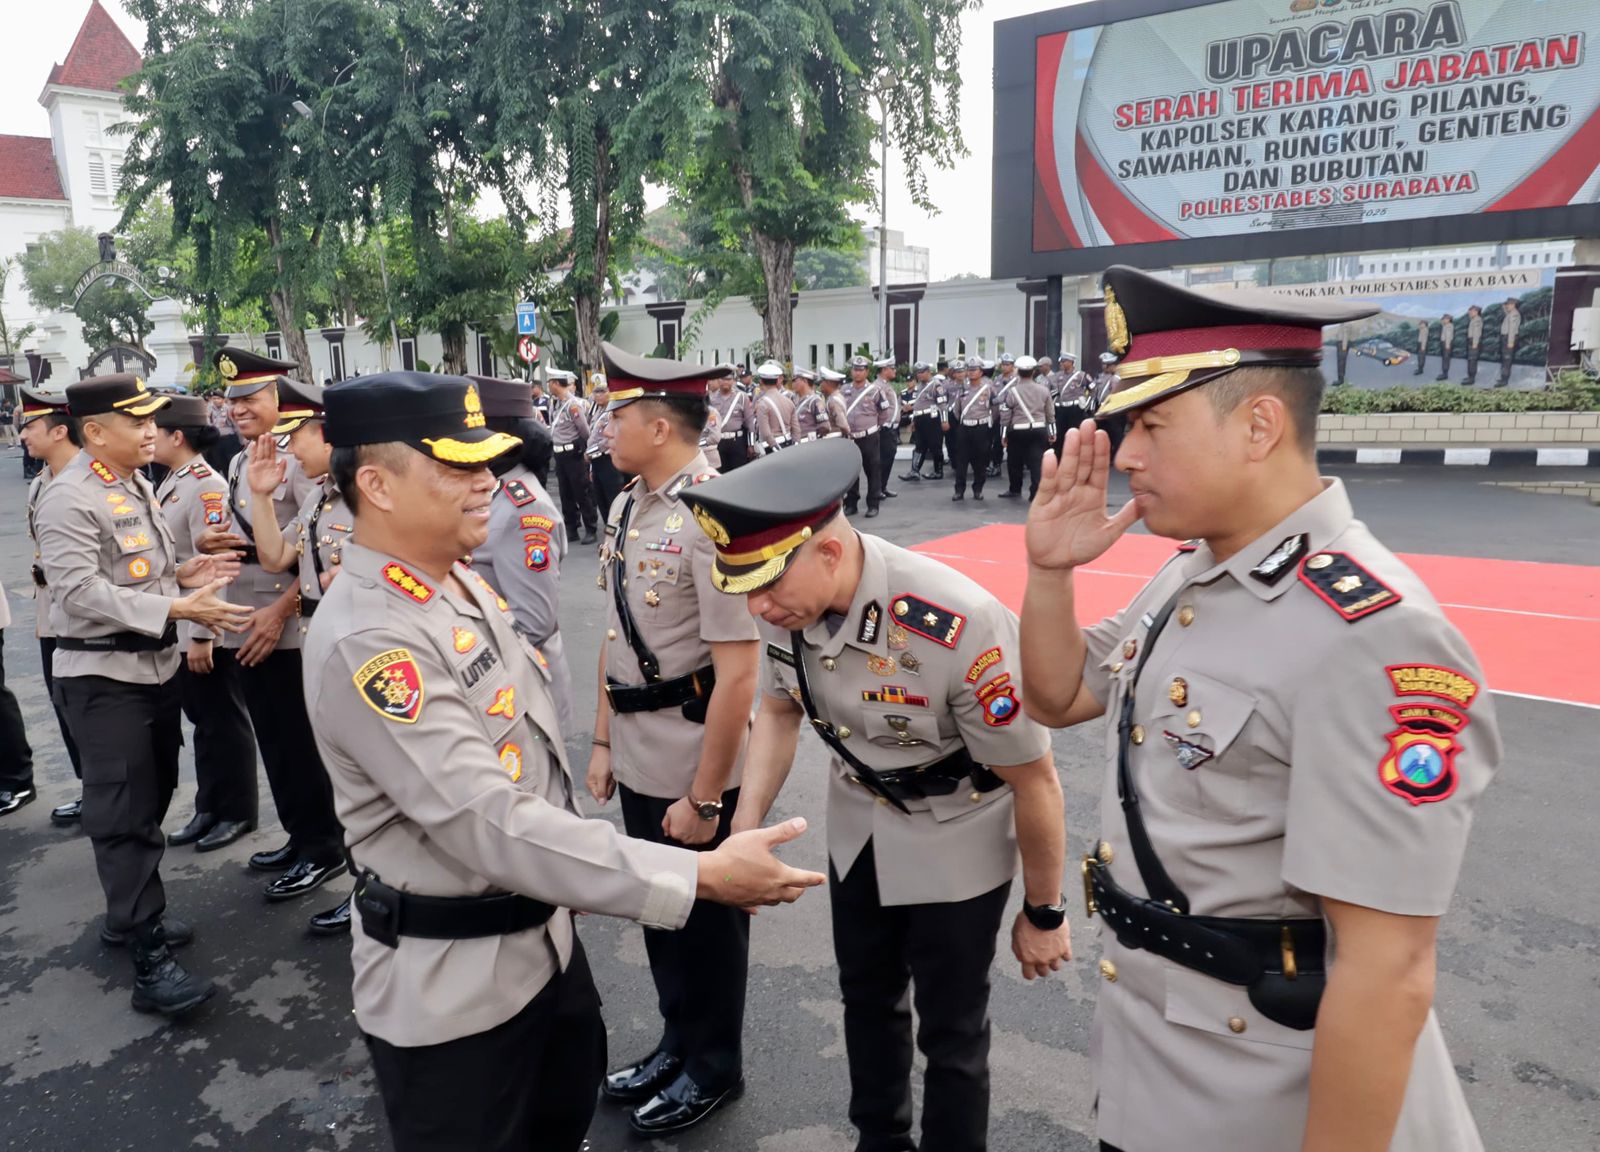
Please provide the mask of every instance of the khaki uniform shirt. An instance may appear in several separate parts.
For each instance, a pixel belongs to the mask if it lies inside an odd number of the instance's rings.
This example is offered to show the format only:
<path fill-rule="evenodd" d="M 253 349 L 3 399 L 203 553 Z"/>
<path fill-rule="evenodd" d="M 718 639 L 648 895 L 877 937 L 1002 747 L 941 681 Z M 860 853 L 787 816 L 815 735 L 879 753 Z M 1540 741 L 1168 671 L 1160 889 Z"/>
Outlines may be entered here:
<path fill-rule="evenodd" d="M 1500 328 L 1500 334 L 1507 345 L 1515 346 L 1520 327 L 1520 314 L 1518 310 L 1508 308 L 1504 312 Z"/>
<path fill-rule="evenodd" d="M 402 936 L 394 949 L 368 938 L 357 915 L 352 930 L 354 1016 L 362 1030 L 399 1046 L 433 1045 L 491 1029 L 516 1015 L 570 959 L 574 929 L 567 907 L 626 917 L 654 927 L 680 928 L 693 905 L 698 863 L 688 851 L 626 839 L 607 822 L 580 818 L 545 673 L 528 655 L 492 591 L 461 564 L 452 569 L 464 596 L 352 541 L 306 637 L 305 690 L 308 710 L 351 856 L 389 885 L 411 893 L 447 897 L 514 891 L 561 906 L 545 925 L 509 935 L 444 941 Z"/>
<path fill-rule="evenodd" d="M 1028 763 L 1050 751 L 1048 732 L 1022 714 L 1017 678 L 1019 651 L 1017 618 L 984 589 L 942 564 L 865 534 L 862 577 L 847 617 L 818 622 L 803 633 L 807 680 L 819 717 L 832 723 L 855 756 L 879 771 L 929 765 L 964 746 L 978 763 L 1005 766 Z M 973 898 L 1011 880 L 1019 866 L 1011 786 L 980 793 L 967 782 L 948 795 L 905 801 L 910 814 L 902 813 L 853 780 L 854 770 L 833 756 L 827 796 L 827 835 L 830 858 L 839 876 L 846 876 L 868 841 L 872 841 L 880 900 L 885 905 L 954 902 Z M 762 691 L 800 701 L 789 636 L 763 624 Z"/>
<path fill-rule="evenodd" d="M 227 495 L 225 481 L 199 456 L 188 464 L 169 472 L 156 491 L 156 499 L 176 545 L 176 562 L 180 565 L 196 555 L 196 539 L 205 529 L 223 524 L 227 513 Z M 208 627 L 186 620 L 178 625 L 179 651 L 186 652 L 192 640 L 215 640 L 216 636 Z"/>
<path fill-rule="evenodd" d="M 716 413 L 720 436 L 725 439 L 740 433 L 748 438 L 754 426 L 754 418 L 751 408 L 751 398 L 736 386 L 726 393 L 714 391 L 709 394 L 709 405 Z"/>
<path fill-rule="evenodd" d="M 825 423 L 821 431 L 821 435 L 838 435 L 849 436 L 851 431 L 849 416 L 841 387 L 823 398 L 823 411 L 825 418 Z"/>
<path fill-rule="evenodd" d="M 626 574 L 624 594 L 643 641 L 658 659 L 661 679 L 672 679 L 711 664 L 711 643 L 758 640 L 758 633 L 742 598 L 717 592 L 710 575 L 715 549 L 688 508 L 677 499 L 685 486 L 714 476 L 703 455 L 698 454 L 658 490 L 649 489 L 642 476 L 617 498 L 609 513 L 605 541 L 600 554 L 601 578 L 607 591 L 607 630 L 601 651 L 606 677 L 632 687 L 646 683 L 635 654 L 623 635 L 611 587 L 619 554 Z M 642 795 L 675 799 L 687 795 L 699 766 L 705 729 L 674 708 L 614 715 L 610 719 L 611 765 L 617 782 Z M 742 777 L 743 741 L 724 789 L 738 788 Z M 631 501 L 627 527 L 619 533 L 619 521 Z"/>
<path fill-rule="evenodd" d="M 912 404 L 913 416 L 932 416 L 941 417 L 948 403 L 948 383 L 945 377 L 941 375 L 933 377 L 919 386 Z"/>
<path fill-rule="evenodd" d="M 592 459 L 609 452 L 609 446 L 605 431 L 611 419 L 611 413 L 602 409 L 596 416 L 590 427 L 586 445 L 585 456 Z"/>
<path fill-rule="evenodd" d="M 563 733 L 575 733 L 572 679 L 560 631 L 559 610 L 559 583 L 561 564 L 570 547 L 562 516 L 551 496 L 529 469 L 518 466 L 503 476 L 491 507 L 487 539 L 472 555 L 472 567 L 507 601 L 516 630 L 541 652 L 549 668 L 558 717 Z"/>
<path fill-rule="evenodd" d="M 93 638 L 128 631 L 159 638 L 166 630 L 172 601 L 182 595 L 176 576 L 176 545 L 146 477 L 138 471 L 124 479 L 83 451 L 42 491 L 35 514 L 41 565 L 51 589 L 51 630 L 56 638 Z M 101 676 L 128 683 L 160 685 L 176 673 L 180 657 L 176 643 L 158 651 L 55 651 L 52 665 L 54 677 Z"/>
<path fill-rule="evenodd" d="M 819 392 L 814 390 L 796 398 L 794 415 L 796 436 L 799 440 L 808 441 L 826 434 L 828 427 L 825 399 Z"/>
<path fill-rule="evenodd" d="M 280 573 L 269 573 L 257 563 L 245 563 L 235 581 L 223 590 L 224 599 L 256 610 L 274 604 L 286 589 L 294 588 L 299 578 L 295 567 Z M 318 491 L 316 482 L 306 475 L 295 457 L 284 455 L 287 467 L 284 480 L 273 493 L 273 503 L 280 530 L 286 529 L 310 494 Z M 235 455 L 229 463 L 226 489 L 229 497 L 231 519 L 235 531 L 254 542 L 250 518 L 253 496 L 245 475 L 249 451 L 245 449 Z M 299 649 L 303 632 L 291 621 L 285 625 L 275 648 Z M 224 632 L 222 641 L 225 648 L 238 649 L 250 635 L 246 633 Z"/>
<path fill-rule="evenodd" d="M 30 484 L 26 506 L 27 525 L 30 540 L 33 544 L 33 564 L 39 571 L 43 571 L 39 547 L 36 520 L 38 503 L 44 489 L 54 478 L 49 466 L 44 466 Z M 35 612 L 35 635 L 39 638 L 52 638 L 54 634 L 50 625 L 51 607 L 51 593 L 48 585 L 39 586 L 34 580 Z M 81 451 L 72 458 L 77 459 Z"/>
<path fill-rule="evenodd" d="M 1481 341 L 1483 326 L 1483 320 L 1481 314 L 1469 315 L 1467 330 L 1468 347 L 1477 347 Z"/>
<path fill-rule="evenodd" d="M 1441 322 L 1439 330 L 1441 354 L 1451 351 L 1454 340 L 1454 329 L 1453 322 L 1447 320 Z"/>
<path fill-rule="evenodd" d="M 1023 429 L 1044 428 L 1053 435 L 1055 431 L 1054 406 L 1048 384 L 1033 378 L 1017 378 L 1002 394 L 1000 400 L 1001 421 L 1010 427 Z"/>
<path fill-rule="evenodd" d="M 852 438 L 859 439 L 883 425 L 885 421 L 884 414 L 892 404 L 875 381 L 868 381 L 857 387 L 848 380 L 840 386 L 837 395 L 842 398 L 848 432 Z"/>
<path fill-rule="evenodd" d="M 343 551 L 353 532 L 353 516 L 329 477 L 314 482 L 298 512 L 283 529 L 284 539 L 295 548 L 299 559 L 296 569 L 302 610 L 297 624 L 302 636 L 309 630 L 311 619 L 325 595 L 321 579 L 322 574 L 336 574 L 342 564 Z M 304 606 L 309 603 L 315 605 L 309 613 Z"/>
<path fill-rule="evenodd" d="M 698 446 L 710 465 L 714 469 L 720 468 L 720 445 L 721 423 L 715 406 L 708 403 L 706 423 L 702 430 Z"/>
<path fill-rule="evenodd" d="M 1193 915 L 1271 919 L 1319 916 L 1326 897 L 1406 916 L 1440 916 L 1454 891 L 1474 808 L 1501 755 L 1494 705 L 1469 647 L 1419 579 L 1355 519 L 1341 481 L 1328 480 L 1323 492 L 1233 558 L 1217 565 L 1205 544 L 1173 558 L 1125 610 L 1089 629 L 1084 681 L 1106 707 L 1108 770 L 1102 798 L 1102 830 L 1118 885 L 1146 896 L 1118 798 L 1116 718 L 1152 617 L 1182 591 L 1138 681 L 1130 774 L 1151 841 L 1172 881 L 1189 897 Z M 1101 1139 L 1129 1152 L 1179 1148 L 1202 1152 L 1298 1149 L 1305 1128 L 1314 1031 L 1291 1030 L 1256 1012 L 1245 990 L 1122 945 L 1103 931 L 1104 958 L 1094 1037 Z M 1477 1152 L 1481 1147 L 1435 1017 L 1430 1014 L 1417 1048 L 1392 1152 Z M 1347 571 L 1319 557 L 1348 556 L 1365 571 Z M 1443 720 L 1424 741 L 1414 717 Z M 1318 571 L 1328 589 L 1312 587 Z"/>
<path fill-rule="evenodd" d="M 880 377 L 875 383 L 885 402 L 881 410 L 879 429 L 896 433 L 898 432 L 901 404 L 901 397 L 892 379 L 887 380 Z"/>
<path fill-rule="evenodd" d="M 982 377 L 977 381 L 968 380 L 966 387 L 952 406 L 950 423 L 954 426 L 957 422 L 966 426 L 986 425 L 992 423 L 994 413 L 999 408 L 996 393 L 997 383 L 989 377 Z"/>
<path fill-rule="evenodd" d="M 765 451 L 775 451 L 798 438 L 794 403 L 777 387 L 763 389 L 755 400 L 758 438 Z"/>
<path fill-rule="evenodd" d="M 569 396 L 565 402 L 552 398 L 551 436 L 553 444 L 562 445 L 577 443 L 588 445 L 590 434 L 585 402 L 575 396 Z"/>
<path fill-rule="evenodd" d="M 1419 354 L 1425 355 L 1428 350 L 1430 331 L 1429 325 L 1425 323 L 1421 323 L 1417 326 L 1419 349 Z"/>

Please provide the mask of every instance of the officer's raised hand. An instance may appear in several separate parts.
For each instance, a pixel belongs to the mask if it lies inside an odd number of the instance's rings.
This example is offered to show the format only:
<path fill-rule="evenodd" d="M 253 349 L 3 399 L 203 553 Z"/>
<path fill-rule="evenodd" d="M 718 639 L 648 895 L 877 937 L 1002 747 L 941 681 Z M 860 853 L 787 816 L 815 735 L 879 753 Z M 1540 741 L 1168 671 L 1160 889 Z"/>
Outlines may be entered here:
<path fill-rule="evenodd" d="M 246 468 L 246 479 L 252 493 L 270 497 L 287 478 L 287 460 L 279 455 L 274 437 L 270 435 L 257 436 L 247 447 L 248 458 Z"/>
<path fill-rule="evenodd" d="M 795 818 L 773 826 L 732 835 L 716 848 L 699 856 L 697 897 L 737 907 L 791 903 L 798 899 L 805 889 L 822 885 L 826 878 L 820 873 L 796 869 L 785 864 L 773 854 L 776 846 L 799 837 L 807 829 L 804 818 Z"/>
<path fill-rule="evenodd" d="M 1044 459 L 1038 493 L 1029 509 L 1024 535 L 1030 565 L 1037 569 L 1068 570 L 1098 558 L 1139 518 L 1136 502 L 1130 499 L 1114 516 L 1106 516 L 1107 485 L 1111 463 L 1110 438 L 1089 419 L 1067 432 L 1059 463 L 1048 453 Z"/>

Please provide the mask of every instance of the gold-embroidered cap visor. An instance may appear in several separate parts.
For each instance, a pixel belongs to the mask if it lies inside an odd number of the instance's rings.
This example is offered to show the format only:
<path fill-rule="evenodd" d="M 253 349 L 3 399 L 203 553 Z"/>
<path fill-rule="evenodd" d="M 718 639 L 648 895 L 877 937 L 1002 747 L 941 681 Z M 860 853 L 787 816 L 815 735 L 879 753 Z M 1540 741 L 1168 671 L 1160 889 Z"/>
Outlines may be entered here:
<path fill-rule="evenodd" d="M 460 437 L 424 438 L 411 444 L 420 451 L 445 464 L 466 469 L 481 467 L 509 452 L 519 449 L 523 443 L 520 438 L 501 432 L 490 432 L 486 429 L 476 429 Z"/>
<path fill-rule="evenodd" d="M 322 412 L 310 409 L 300 409 L 298 410 L 280 410 L 278 420 L 269 432 L 274 436 L 290 434 L 311 419 L 322 419 Z"/>

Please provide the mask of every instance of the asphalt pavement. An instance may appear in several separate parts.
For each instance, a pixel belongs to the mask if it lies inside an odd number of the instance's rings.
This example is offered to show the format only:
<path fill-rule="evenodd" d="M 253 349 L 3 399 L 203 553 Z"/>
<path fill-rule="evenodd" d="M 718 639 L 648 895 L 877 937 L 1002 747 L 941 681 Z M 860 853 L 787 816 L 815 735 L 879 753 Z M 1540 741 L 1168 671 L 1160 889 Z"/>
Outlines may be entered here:
<path fill-rule="evenodd" d="M 219 854 L 170 849 L 163 866 L 171 913 L 194 924 L 198 938 L 182 959 L 221 984 L 220 996 L 189 1019 L 172 1025 L 129 1010 L 129 959 L 97 940 L 102 904 L 89 846 L 78 832 L 50 827 L 48 808 L 77 794 L 40 681 L 28 589 L 23 483 L 16 454 L 0 451 L 0 570 L 15 617 L 5 636 L 5 668 L 34 740 L 41 799 L 0 822 L 0 1146 L 49 1152 L 84 1149 L 375 1150 L 388 1148 L 381 1106 L 350 1007 L 348 943 L 307 939 L 304 918 L 342 896 L 343 880 L 302 904 L 265 905 L 248 853 L 282 842 L 275 822 Z M 1501 696 L 1497 702 L 1507 752 L 1501 773 L 1479 808 L 1456 899 L 1440 930 L 1437 1010 L 1487 1147 L 1500 1152 L 1600 1149 L 1600 885 L 1595 884 L 1593 814 L 1600 809 L 1600 717 L 1593 709 Z M 847 1076 L 825 893 L 812 893 L 794 907 L 763 911 L 753 926 L 746 1034 L 746 1098 L 685 1137 L 656 1143 L 661 1152 L 750 1149 L 760 1152 L 848 1152 Z M 1009 1152 L 1084 1152 L 1095 1148 L 1088 1046 L 1099 947 L 1068 880 L 1077 961 L 1049 981 L 1023 982 L 1002 939 L 994 970 L 991 1147 Z M 1600 589 L 1600 511 L 1580 501 L 1492 487 L 1479 469 L 1351 467 L 1343 470 L 1359 515 L 1396 551 L 1594 565 Z M 580 924 L 603 998 L 614 1063 L 650 1051 L 658 1035 L 654 996 L 638 927 L 593 916 Z M 948 485 L 898 483 L 901 496 L 864 527 L 906 546 L 987 523 L 1021 520 L 1023 507 L 992 498 L 1004 485 L 991 481 L 989 501 L 951 505 Z M 1066 791 L 1070 857 L 1097 827 L 1101 732 L 1094 724 L 1055 735 L 1054 746 Z M 563 567 L 563 626 L 577 684 L 587 683 L 605 621 L 592 554 L 573 554 Z M 774 816 L 808 815 L 814 828 L 785 855 L 800 865 L 822 868 L 823 748 L 808 737 Z M 596 1152 L 651 1147 L 629 1134 L 622 1113 L 602 1105 L 590 1137 Z M 176 829 L 192 812 L 193 772 L 186 755 L 183 782 L 166 824 Z M 582 737 L 568 742 L 580 775 L 589 751 Z M 594 702 L 579 701 L 584 734 Z M 263 777 L 262 814 L 273 813 Z M 614 802 L 599 815 L 618 820 Z"/>

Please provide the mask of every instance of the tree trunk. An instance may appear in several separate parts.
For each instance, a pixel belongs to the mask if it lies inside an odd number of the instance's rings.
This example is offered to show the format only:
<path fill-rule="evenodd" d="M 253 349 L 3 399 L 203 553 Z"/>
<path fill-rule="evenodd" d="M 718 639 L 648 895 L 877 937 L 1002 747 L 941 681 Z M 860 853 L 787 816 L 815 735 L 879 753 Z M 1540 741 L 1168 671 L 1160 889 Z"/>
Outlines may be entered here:
<path fill-rule="evenodd" d="M 600 297 L 592 292 L 580 289 L 574 296 L 574 322 L 577 348 L 578 372 L 580 379 L 578 390 L 580 394 L 584 394 L 589 372 L 599 369 L 602 364 L 599 331 Z"/>
<path fill-rule="evenodd" d="M 442 362 L 439 368 L 440 372 L 447 375 L 465 375 L 467 367 L 466 344 L 466 329 L 464 323 L 454 321 L 444 324 L 440 333 L 442 344 Z"/>
<path fill-rule="evenodd" d="M 792 298 L 795 262 L 795 245 L 793 240 L 775 237 L 759 232 L 752 232 L 752 240 L 762 267 L 766 301 L 763 311 L 763 334 L 766 356 L 786 365 L 792 361 L 793 323 Z"/>
<path fill-rule="evenodd" d="M 315 373 L 308 344 L 305 338 L 301 311 L 296 291 L 290 281 L 289 271 L 283 252 L 281 223 L 276 217 L 268 218 L 266 226 L 277 275 L 277 284 L 269 294 L 269 300 L 277 326 L 283 337 L 283 348 L 287 358 L 299 366 L 296 375 L 305 382 L 315 383 Z"/>
<path fill-rule="evenodd" d="M 574 317 L 580 391 L 590 372 L 601 368 L 603 363 L 600 345 L 599 323 L 608 275 L 611 244 L 610 227 L 612 190 L 614 181 L 609 134 L 602 124 L 597 123 L 593 132 L 594 166 L 593 204 L 580 206 L 578 196 L 573 196 L 574 210 L 593 210 L 595 226 L 589 273 L 574 289 Z M 577 267 L 582 267 L 582 261 L 574 261 Z"/>

